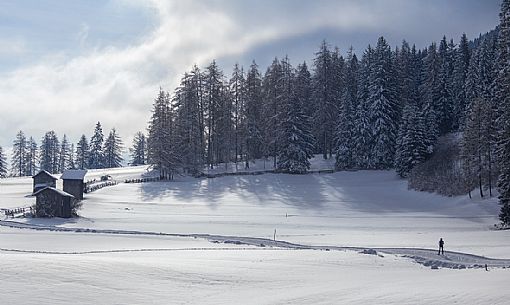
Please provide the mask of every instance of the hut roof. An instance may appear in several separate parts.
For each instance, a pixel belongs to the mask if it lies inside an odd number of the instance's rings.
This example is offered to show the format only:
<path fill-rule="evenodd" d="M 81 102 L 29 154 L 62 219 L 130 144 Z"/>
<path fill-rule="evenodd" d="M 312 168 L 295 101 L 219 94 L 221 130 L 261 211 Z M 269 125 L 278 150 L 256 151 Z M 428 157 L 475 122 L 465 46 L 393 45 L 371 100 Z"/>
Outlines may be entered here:
<path fill-rule="evenodd" d="M 61 196 L 75 198 L 74 196 L 68 193 L 61 190 L 56 189 L 56 188 L 51 187 L 47 187 L 40 190 L 39 190 L 32 195 L 36 196 L 41 193 L 47 190 L 49 190 L 53 192 L 55 192 L 61 195 Z"/>
<path fill-rule="evenodd" d="M 59 179 L 55 176 L 44 170 L 41 170 L 41 171 L 37 173 L 37 174 L 32 177 L 33 178 L 34 178 L 40 175 L 46 175 L 50 177 L 55 180 L 57 180 Z"/>
<path fill-rule="evenodd" d="M 62 174 L 61 179 L 66 180 L 83 180 L 87 172 L 87 170 L 67 170 Z"/>

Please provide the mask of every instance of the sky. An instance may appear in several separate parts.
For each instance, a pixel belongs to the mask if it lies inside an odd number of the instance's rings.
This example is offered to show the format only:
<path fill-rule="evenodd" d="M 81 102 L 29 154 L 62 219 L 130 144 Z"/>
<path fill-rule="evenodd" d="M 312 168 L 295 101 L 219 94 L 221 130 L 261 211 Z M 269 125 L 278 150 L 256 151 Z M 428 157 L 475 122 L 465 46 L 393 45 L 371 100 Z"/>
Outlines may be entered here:
<path fill-rule="evenodd" d="M 260 0 L 189 0 L 183 1 L 159 0 L 0 0 L 0 146 L 9 149 L 17 131 L 21 130 L 39 142 L 46 131 L 53 130 L 61 137 L 64 133 L 75 143 L 82 134 L 91 137 L 96 121 L 102 122 L 104 133 L 115 127 L 123 139 L 126 147 L 130 146 L 135 132 L 146 129 L 153 101 L 160 88 L 172 92 L 185 72 L 195 64 L 204 67 L 215 58 L 228 77 L 235 62 L 247 66 L 255 59 L 263 72 L 275 56 L 281 57 L 288 55 L 292 64 L 311 60 L 322 40 L 326 39 L 331 46 L 338 46 L 343 54 L 352 45 L 356 53 L 361 54 L 368 44 L 375 44 L 379 36 L 384 36 L 392 46 L 399 46 L 403 38 L 421 48 L 445 36 L 456 41 L 464 33 L 473 38 L 492 29 L 498 24 L 499 0 Z"/>

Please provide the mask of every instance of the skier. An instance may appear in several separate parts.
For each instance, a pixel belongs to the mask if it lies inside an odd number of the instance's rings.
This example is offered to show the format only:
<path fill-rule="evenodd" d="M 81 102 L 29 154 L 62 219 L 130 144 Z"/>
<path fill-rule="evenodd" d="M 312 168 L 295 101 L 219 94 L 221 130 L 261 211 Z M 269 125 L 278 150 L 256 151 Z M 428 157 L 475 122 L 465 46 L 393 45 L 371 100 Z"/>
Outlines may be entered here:
<path fill-rule="evenodd" d="M 444 242 L 442 238 L 440 238 L 439 242 L 439 246 L 438 255 L 443 254 L 444 254 Z"/>

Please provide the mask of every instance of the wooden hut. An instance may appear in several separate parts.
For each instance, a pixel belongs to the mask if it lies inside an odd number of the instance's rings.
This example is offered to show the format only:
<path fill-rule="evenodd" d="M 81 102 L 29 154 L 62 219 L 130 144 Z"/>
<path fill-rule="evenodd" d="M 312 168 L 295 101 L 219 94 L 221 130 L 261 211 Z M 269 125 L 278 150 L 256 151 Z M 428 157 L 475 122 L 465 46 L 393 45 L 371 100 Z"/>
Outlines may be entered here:
<path fill-rule="evenodd" d="M 52 187 L 46 187 L 46 188 L 39 190 L 34 194 L 36 197 L 36 210 L 35 212 L 37 217 L 56 217 L 69 218 L 73 216 L 73 208 L 75 197 L 70 194 Z"/>
<path fill-rule="evenodd" d="M 85 185 L 84 182 L 84 178 L 87 172 L 86 170 L 65 170 L 61 177 L 63 181 L 63 188 L 64 192 L 71 194 L 78 200 L 83 200 L 84 189 Z"/>
<path fill-rule="evenodd" d="M 34 194 L 38 191 L 47 187 L 51 187 L 55 188 L 56 186 L 56 181 L 59 179 L 48 172 L 43 170 L 38 173 L 32 177 L 33 179 L 33 192 Z"/>

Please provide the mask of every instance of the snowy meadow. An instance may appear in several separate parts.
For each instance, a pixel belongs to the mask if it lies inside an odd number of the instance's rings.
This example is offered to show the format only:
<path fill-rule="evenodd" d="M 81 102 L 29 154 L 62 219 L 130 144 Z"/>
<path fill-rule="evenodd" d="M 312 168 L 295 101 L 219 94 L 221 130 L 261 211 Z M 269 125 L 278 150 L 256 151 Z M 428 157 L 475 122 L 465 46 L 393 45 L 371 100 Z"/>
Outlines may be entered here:
<path fill-rule="evenodd" d="M 426 304 L 440 300 L 476 304 L 505 304 L 507 297 L 505 282 L 509 279 L 509 232 L 492 229 L 497 220 L 497 200 L 470 199 L 466 196 L 451 198 L 408 190 L 406 180 L 399 179 L 394 171 L 358 171 L 329 174 L 290 175 L 272 174 L 203 178 L 178 177 L 174 182 L 123 183 L 86 194 L 79 218 L 59 219 L 8 218 L 0 221 L 1 285 L 11 293 L 1 295 L 2 303 L 11 304 L 22 298 L 24 304 L 68 304 L 69 296 L 83 304 L 96 304 L 100 299 L 106 304 L 167 304 L 171 303 L 242 304 L 361 304 L 377 299 L 380 304 Z M 31 191 L 31 178 L 11 178 L 0 181 L 1 209 L 33 204 L 33 197 L 23 197 Z M 120 182 L 147 174 L 145 166 L 118 169 L 90 171 L 86 179 L 92 179 L 107 173 Z M 440 236 L 446 240 L 445 256 L 437 256 L 436 244 Z"/>

